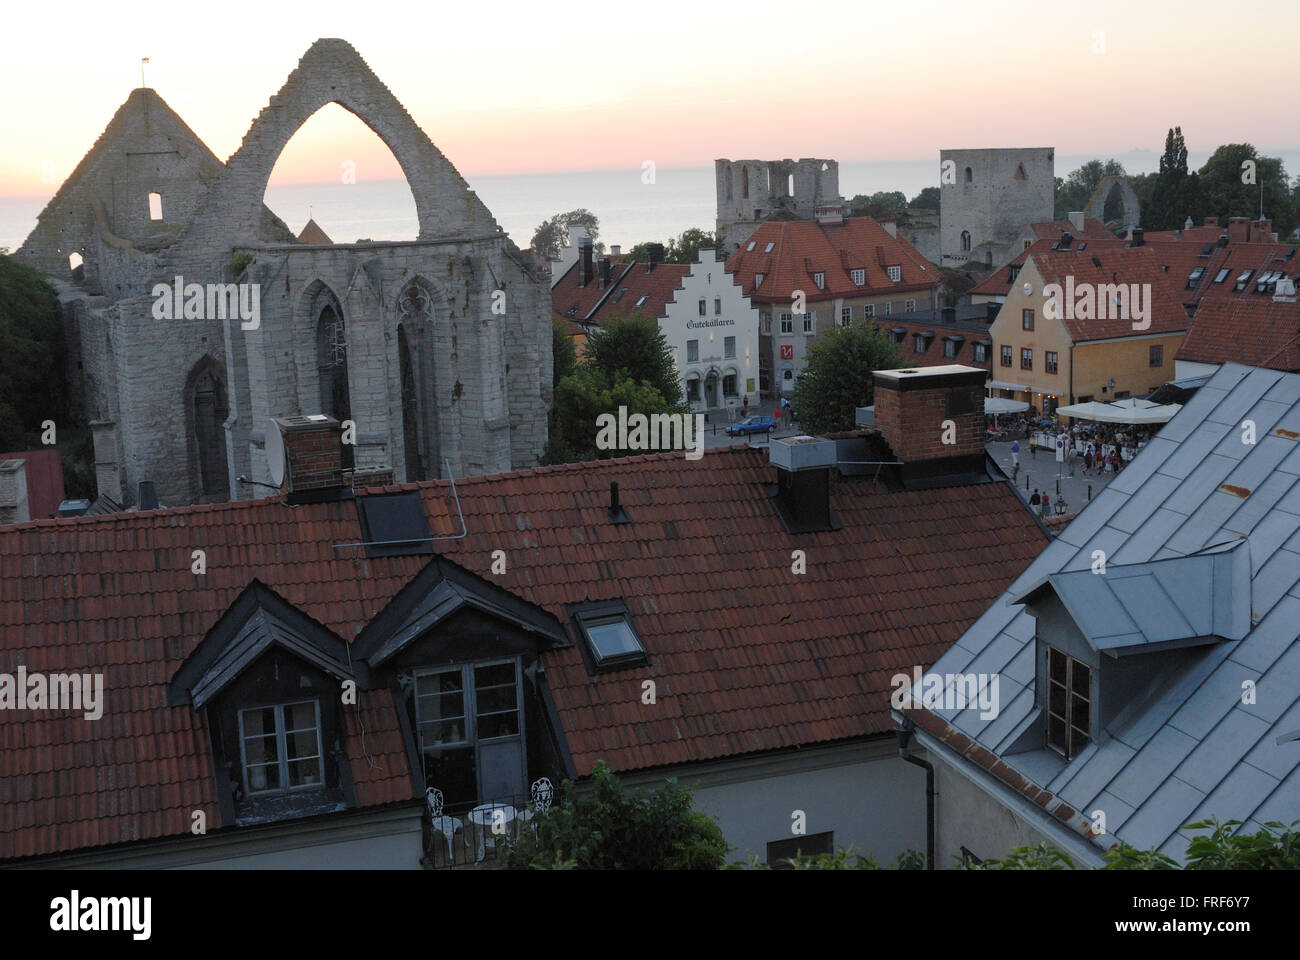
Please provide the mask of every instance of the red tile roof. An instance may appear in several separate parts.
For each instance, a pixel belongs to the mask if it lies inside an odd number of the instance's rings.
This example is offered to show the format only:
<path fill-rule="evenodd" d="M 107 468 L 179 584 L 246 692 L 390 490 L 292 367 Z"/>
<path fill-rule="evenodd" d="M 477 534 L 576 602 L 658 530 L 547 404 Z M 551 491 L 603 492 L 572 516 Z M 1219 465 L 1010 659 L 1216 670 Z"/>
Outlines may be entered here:
<path fill-rule="evenodd" d="M 658 263 L 649 271 L 646 263 L 611 258 L 611 283 L 602 289 L 597 275 L 584 287 L 579 285 L 580 263 L 575 263 L 552 289 L 552 314 L 558 318 L 598 324 L 609 317 L 638 310 L 651 317 L 658 318 L 666 315 L 666 306 L 682 286 L 682 280 L 691 271 L 691 264 Z M 643 297 L 647 298 L 640 307 L 635 306 Z"/>
<path fill-rule="evenodd" d="M 795 290 L 803 290 L 808 303 L 844 297 L 860 297 L 934 289 L 944 282 L 940 271 L 904 239 L 893 236 L 871 217 L 851 217 L 838 224 L 822 224 L 811 220 L 767 221 L 758 227 L 746 242 L 727 260 L 727 269 L 738 276 L 745 294 L 758 303 L 791 302 Z M 865 270 L 865 286 L 853 284 L 851 269 Z M 901 282 L 891 281 L 886 270 L 890 266 L 901 267 Z M 824 273 L 824 289 L 815 286 L 813 273 Z M 755 289 L 755 274 L 764 274 L 762 285 Z"/>
<path fill-rule="evenodd" d="M 1191 325 L 1175 284 L 1168 273 L 1163 270 L 1158 257 L 1148 246 L 1128 248 L 1094 249 L 1090 242 L 1086 250 L 1048 251 L 1030 256 L 1042 277 L 1044 285 L 1059 284 L 1064 291 L 1071 276 L 1076 290 L 1082 284 L 1104 285 L 1125 284 L 1149 285 L 1151 300 L 1142 306 L 1150 311 L 1150 326 L 1141 332 L 1147 334 L 1186 331 Z M 1067 314 L 1063 321 L 1074 343 L 1134 335 L 1133 320 L 1115 316 L 1113 308 L 1107 310 L 1107 319 L 1081 319 Z"/>
<path fill-rule="evenodd" d="M 1013 285 L 1012 275 L 1016 272 L 1013 268 L 1021 267 L 1031 254 L 1038 254 L 1051 251 L 1054 244 L 1060 241 L 1058 237 L 1038 240 L 1023 250 L 1010 262 L 997 270 L 970 290 L 969 294 L 1008 297 Z M 1105 231 L 1104 236 L 1082 240 L 1086 246 L 1084 251 L 1123 247 L 1125 242 Z M 1072 244 L 1073 248 L 1077 249 L 1077 244 Z"/>
<path fill-rule="evenodd" d="M 1300 373 L 1300 303 L 1273 302 L 1272 296 L 1247 294 L 1234 299 L 1216 298 L 1205 300 L 1195 314 L 1191 328 L 1176 357 L 1181 360 L 1210 363 L 1234 362 Z"/>
<path fill-rule="evenodd" d="M 30 519 L 44 519 L 56 516 L 60 505 L 65 498 L 65 488 L 60 455 L 56 449 L 47 448 L 38 450 L 7 453 L 0 453 L 0 461 L 15 459 L 26 460 L 26 482 Z"/>
<path fill-rule="evenodd" d="M 895 345 L 906 366 L 939 366 L 951 364 L 961 364 L 991 370 L 991 339 L 987 324 L 981 329 L 971 329 L 969 325 L 951 327 L 935 322 L 912 322 L 893 315 L 873 319 L 874 324 L 888 336 L 891 331 L 901 329 L 904 333 L 903 343 Z M 947 337 L 960 337 L 954 356 L 945 356 L 944 350 Z M 923 353 L 916 353 L 916 334 L 934 334 L 923 342 L 926 348 Z M 974 347 L 976 343 L 986 343 L 985 358 L 981 361 L 974 360 Z"/>
<path fill-rule="evenodd" d="M 1074 238 L 1086 240 L 1101 239 L 1116 239 L 1115 234 L 1108 230 L 1103 222 L 1096 218 L 1085 218 L 1083 232 L 1078 231 L 1070 220 L 1059 220 L 1034 223 L 1030 225 L 1030 229 L 1038 240 L 1046 239 L 1057 240 L 1065 233 L 1070 233 Z"/>
<path fill-rule="evenodd" d="M 833 481 L 830 504 L 843 529 L 794 537 L 786 534 L 760 485 L 774 478 L 762 449 L 713 450 L 695 464 L 669 454 L 529 470 L 456 482 L 469 536 L 439 543 L 438 552 L 470 571 L 486 573 L 498 548 L 511 559 L 499 585 L 567 620 L 564 603 L 624 597 L 651 659 L 644 669 L 588 676 L 577 646 L 550 651 L 542 657 L 573 763 L 584 776 L 599 757 L 623 771 L 876 734 L 887 731 L 890 678 L 942 653 L 1046 544 L 1044 536 L 1009 485 L 999 483 L 895 493 L 863 479 Z M 274 499 L 29 523 L 0 530 L 0 671 L 104 672 L 106 710 L 98 722 L 55 711 L 0 724 L 0 857 L 21 857 L 122 842 L 187 835 L 195 808 L 219 819 L 204 721 L 192 708 L 167 706 L 167 685 L 175 671 L 253 578 L 348 641 L 425 565 L 427 557 L 366 558 L 330 544 L 361 539 L 353 502 L 287 505 Z M 361 715 L 345 710 L 345 741 L 361 807 L 412 798 L 413 788 L 392 698 L 383 689 L 367 696 Z M 434 536 L 461 532 L 446 482 L 417 484 Z M 631 523 L 612 525 L 606 511 L 609 481 L 617 479 Z M 191 574 L 191 551 L 201 546 L 209 553 L 206 576 Z M 807 574 L 790 574 L 791 549 L 807 550 Z M 642 682 L 657 681 L 657 704 L 641 704 Z"/>

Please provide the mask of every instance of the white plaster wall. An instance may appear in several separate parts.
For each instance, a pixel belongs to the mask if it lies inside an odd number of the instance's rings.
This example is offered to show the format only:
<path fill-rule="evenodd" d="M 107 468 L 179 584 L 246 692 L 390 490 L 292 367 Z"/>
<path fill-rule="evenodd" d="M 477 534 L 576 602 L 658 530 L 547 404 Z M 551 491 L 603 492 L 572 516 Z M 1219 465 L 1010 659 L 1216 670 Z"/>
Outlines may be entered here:
<path fill-rule="evenodd" d="M 733 398 L 738 410 L 744 396 L 748 395 L 750 406 L 756 410 L 759 400 L 759 310 L 743 293 L 733 274 L 727 273 L 715 250 L 701 250 L 699 258 L 659 321 L 659 325 L 673 351 L 684 396 L 687 381 L 693 373 L 701 379 L 701 400 L 691 405 L 693 410 L 705 410 L 703 383 L 710 368 L 715 366 L 719 370 L 718 407 L 728 402 L 721 392 L 722 377 L 734 369 L 737 376 L 737 395 Z M 699 361 L 688 363 L 687 340 L 699 340 Z M 736 337 L 736 355 L 732 360 L 725 357 L 725 337 Z M 714 297 L 721 297 L 722 314 L 714 314 Z M 700 317 L 698 308 L 699 299 L 706 300 L 706 316 Z"/>

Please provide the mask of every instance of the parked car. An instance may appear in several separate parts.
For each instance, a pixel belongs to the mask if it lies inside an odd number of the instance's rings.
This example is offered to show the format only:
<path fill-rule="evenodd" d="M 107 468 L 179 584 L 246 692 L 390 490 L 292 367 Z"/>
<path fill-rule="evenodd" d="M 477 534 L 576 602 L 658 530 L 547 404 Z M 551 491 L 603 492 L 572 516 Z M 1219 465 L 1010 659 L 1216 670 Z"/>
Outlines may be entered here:
<path fill-rule="evenodd" d="M 759 433 L 770 433 L 776 426 L 773 416 L 759 415 L 747 417 L 726 427 L 725 434 L 732 436 L 749 435 Z"/>

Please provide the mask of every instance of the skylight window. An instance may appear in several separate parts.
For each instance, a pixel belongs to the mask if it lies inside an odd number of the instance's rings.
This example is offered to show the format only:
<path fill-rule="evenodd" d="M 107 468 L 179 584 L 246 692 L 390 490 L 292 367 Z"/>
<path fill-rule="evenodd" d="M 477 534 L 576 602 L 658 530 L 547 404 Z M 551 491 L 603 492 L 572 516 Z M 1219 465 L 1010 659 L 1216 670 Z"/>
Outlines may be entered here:
<path fill-rule="evenodd" d="M 751 252 L 755 249 L 756 241 L 751 240 L 747 245 L 746 252 Z"/>
<path fill-rule="evenodd" d="M 1195 287 L 1200 280 L 1204 273 L 1204 267 L 1198 266 L 1192 270 L 1188 277 L 1186 288 L 1191 289 Z"/>
<path fill-rule="evenodd" d="M 643 295 L 636 301 L 635 306 L 639 308 L 645 304 L 648 299 L 648 295 Z"/>
<path fill-rule="evenodd" d="M 355 500 L 367 557 L 416 555 L 434 553 L 421 494 L 416 490 L 399 493 L 364 496 Z"/>
<path fill-rule="evenodd" d="M 1243 290 L 1253 271 L 1252 269 L 1247 269 L 1238 275 L 1237 279 L 1234 286 L 1234 291 L 1239 292 Z"/>
<path fill-rule="evenodd" d="M 622 668 L 642 664 L 646 658 L 646 651 L 632 623 L 628 609 L 622 601 L 584 605 L 571 611 L 575 623 L 582 635 L 592 664 L 597 671 Z"/>
<path fill-rule="evenodd" d="M 767 253 L 771 253 L 774 248 L 774 242 L 768 242 L 765 247 L 764 252 Z"/>
<path fill-rule="evenodd" d="M 1230 273 L 1230 269 L 1225 267 L 1220 269 L 1217 273 L 1213 281 L 1214 284 L 1219 284 L 1223 282 Z"/>

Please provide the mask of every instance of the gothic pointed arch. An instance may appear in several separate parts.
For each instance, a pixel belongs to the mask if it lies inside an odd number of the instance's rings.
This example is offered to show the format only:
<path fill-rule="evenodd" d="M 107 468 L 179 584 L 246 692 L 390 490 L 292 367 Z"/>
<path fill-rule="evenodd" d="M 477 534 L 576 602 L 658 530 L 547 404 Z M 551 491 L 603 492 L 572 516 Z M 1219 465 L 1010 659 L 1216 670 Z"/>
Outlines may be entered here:
<path fill-rule="evenodd" d="M 219 362 L 208 353 L 195 362 L 186 378 L 183 397 L 186 416 L 187 448 L 192 499 L 196 502 L 222 502 L 230 498 L 225 422 L 229 414 L 229 404 L 224 372 Z"/>
<path fill-rule="evenodd" d="M 254 121 L 239 149 L 231 156 L 206 206 L 209 213 L 194 224 L 188 234 L 198 239 L 213 233 L 226 237 L 234 244 L 255 243 L 260 239 L 261 211 L 267 183 L 283 148 L 302 125 L 326 104 L 336 103 L 365 123 L 391 150 L 406 177 L 416 205 L 420 240 L 449 235 L 498 234 L 497 222 L 455 169 L 349 43 L 339 39 L 321 39 L 311 45 L 283 86 Z"/>
<path fill-rule="evenodd" d="M 420 275 L 405 282 L 398 295 L 396 304 L 398 363 L 400 380 L 404 460 L 407 482 L 440 476 L 440 437 L 438 413 L 436 359 L 433 346 L 439 317 L 446 317 L 447 307 L 445 299 L 432 282 Z"/>

